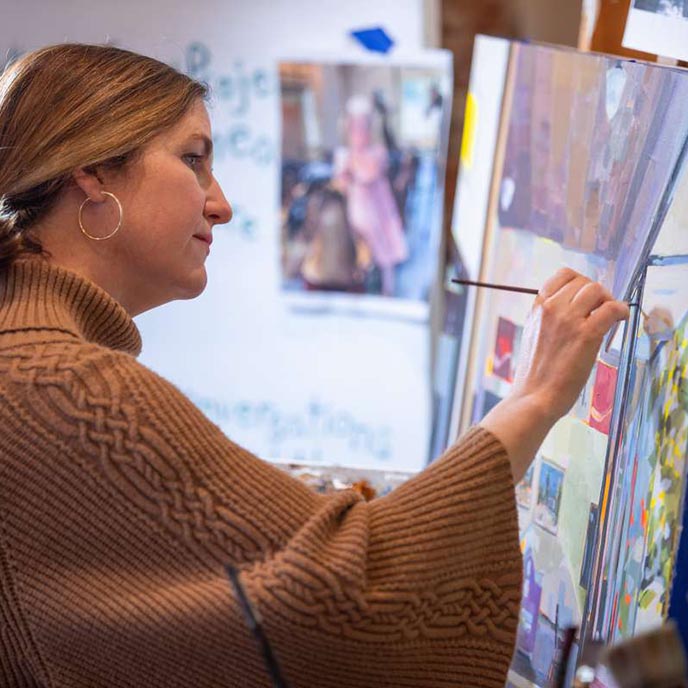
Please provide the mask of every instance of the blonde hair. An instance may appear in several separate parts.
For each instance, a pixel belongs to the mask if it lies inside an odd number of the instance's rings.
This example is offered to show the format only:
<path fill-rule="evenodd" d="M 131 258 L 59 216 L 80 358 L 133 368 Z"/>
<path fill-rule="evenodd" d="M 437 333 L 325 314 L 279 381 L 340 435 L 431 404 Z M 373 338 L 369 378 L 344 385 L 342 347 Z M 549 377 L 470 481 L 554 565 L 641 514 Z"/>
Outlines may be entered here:
<path fill-rule="evenodd" d="M 207 87 L 165 64 L 154 59 L 111 46 L 60 44 L 30 52 L 9 66 L 0 77 L 0 270 L 7 268 L 21 253 L 39 253 L 43 249 L 29 230 L 54 204 L 78 167 L 121 169 L 155 136 L 176 124 L 196 101 L 207 97 Z"/>

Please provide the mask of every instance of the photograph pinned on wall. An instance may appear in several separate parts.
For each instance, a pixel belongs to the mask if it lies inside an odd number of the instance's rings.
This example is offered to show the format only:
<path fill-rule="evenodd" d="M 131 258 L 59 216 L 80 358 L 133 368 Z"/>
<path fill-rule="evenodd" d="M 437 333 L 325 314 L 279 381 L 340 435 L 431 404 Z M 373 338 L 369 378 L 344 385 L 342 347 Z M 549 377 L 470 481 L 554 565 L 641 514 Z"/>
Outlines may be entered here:
<path fill-rule="evenodd" d="M 300 307 L 353 307 L 360 313 L 377 312 L 427 318 L 430 290 L 437 277 L 443 205 L 443 184 L 451 94 L 451 64 L 445 51 L 431 51 L 416 63 L 372 60 L 352 62 L 281 62 L 279 68 L 281 96 L 281 289 L 286 298 Z"/>
<path fill-rule="evenodd" d="M 632 0 L 627 19 L 622 46 L 672 59 L 688 60 L 688 0 Z"/>
<path fill-rule="evenodd" d="M 544 460 L 541 465 L 537 494 L 537 501 L 534 516 L 535 523 L 551 533 L 556 534 L 557 530 L 564 476 L 564 470 Z"/>

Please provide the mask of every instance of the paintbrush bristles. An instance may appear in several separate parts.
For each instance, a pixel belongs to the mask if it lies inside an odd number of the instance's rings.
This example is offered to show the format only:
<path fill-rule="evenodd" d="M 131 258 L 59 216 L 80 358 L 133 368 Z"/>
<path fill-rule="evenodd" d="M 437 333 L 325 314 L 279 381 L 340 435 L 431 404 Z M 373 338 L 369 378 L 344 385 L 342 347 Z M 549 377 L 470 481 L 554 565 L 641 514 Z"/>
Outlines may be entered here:
<path fill-rule="evenodd" d="M 686 684 L 686 659 L 682 641 L 672 621 L 663 627 L 628 640 L 606 650 L 601 661 L 608 666 L 620 688 L 684 688 Z"/>

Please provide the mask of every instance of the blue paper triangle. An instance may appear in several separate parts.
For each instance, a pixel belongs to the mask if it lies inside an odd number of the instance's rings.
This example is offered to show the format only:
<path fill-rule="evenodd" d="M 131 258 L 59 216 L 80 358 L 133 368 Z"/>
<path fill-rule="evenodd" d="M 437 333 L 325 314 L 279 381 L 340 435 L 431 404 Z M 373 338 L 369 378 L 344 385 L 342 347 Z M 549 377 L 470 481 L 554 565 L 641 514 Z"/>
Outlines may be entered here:
<path fill-rule="evenodd" d="M 368 29 L 354 30 L 349 33 L 354 38 L 365 48 L 370 51 L 384 54 L 388 53 L 394 44 L 393 40 L 382 27 L 374 27 Z"/>

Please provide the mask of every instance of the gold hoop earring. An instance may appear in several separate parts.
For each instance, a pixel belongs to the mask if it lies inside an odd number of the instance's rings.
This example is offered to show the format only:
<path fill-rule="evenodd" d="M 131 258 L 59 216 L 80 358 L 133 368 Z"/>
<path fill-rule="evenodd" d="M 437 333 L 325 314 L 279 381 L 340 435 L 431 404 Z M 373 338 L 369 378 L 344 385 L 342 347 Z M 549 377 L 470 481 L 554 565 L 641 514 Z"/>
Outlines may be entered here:
<path fill-rule="evenodd" d="M 117 206 L 119 214 L 119 220 L 114 230 L 105 236 L 101 237 L 94 236 L 87 232 L 83 225 L 82 216 L 83 210 L 86 204 L 92 200 L 87 197 L 82 203 L 79 209 L 78 217 L 78 221 L 81 232 L 90 239 L 96 241 L 101 241 L 106 240 L 114 236 L 118 232 L 121 227 L 123 218 L 123 210 L 119 199 L 112 193 L 103 190 L 101 193 L 112 198 L 115 202 Z"/>

